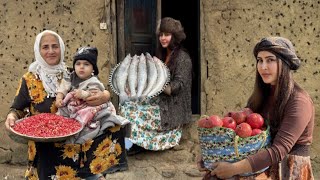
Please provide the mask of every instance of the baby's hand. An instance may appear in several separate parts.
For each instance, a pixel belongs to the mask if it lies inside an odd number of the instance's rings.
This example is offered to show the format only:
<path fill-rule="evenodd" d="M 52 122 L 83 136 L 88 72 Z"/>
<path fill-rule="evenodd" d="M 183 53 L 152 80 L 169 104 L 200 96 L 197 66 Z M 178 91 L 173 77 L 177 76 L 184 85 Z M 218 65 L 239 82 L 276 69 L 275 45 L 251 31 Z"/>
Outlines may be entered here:
<path fill-rule="evenodd" d="M 57 108 L 59 108 L 63 107 L 63 99 L 59 98 L 57 98 L 55 104 Z"/>
<path fill-rule="evenodd" d="M 83 98 L 82 95 L 82 90 L 78 89 L 75 89 L 74 92 L 74 97 L 78 99 L 82 99 Z"/>
<path fill-rule="evenodd" d="M 90 96 L 90 92 L 84 91 L 79 89 L 75 89 L 74 92 L 75 92 L 74 97 L 80 99 L 84 100 L 88 97 Z"/>

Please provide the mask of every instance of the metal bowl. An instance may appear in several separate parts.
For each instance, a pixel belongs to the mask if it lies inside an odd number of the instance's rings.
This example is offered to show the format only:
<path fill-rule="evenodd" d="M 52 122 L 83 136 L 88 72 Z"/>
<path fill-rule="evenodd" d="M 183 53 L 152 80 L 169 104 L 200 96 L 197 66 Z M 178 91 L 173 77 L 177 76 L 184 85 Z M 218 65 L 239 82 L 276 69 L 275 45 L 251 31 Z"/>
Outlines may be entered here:
<path fill-rule="evenodd" d="M 121 62 L 117 64 L 111 71 L 109 77 L 109 84 L 113 92 L 119 96 L 120 94 L 119 90 L 116 85 L 115 75 L 116 75 L 118 68 L 121 64 Z M 169 84 L 170 80 L 170 72 L 168 67 L 163 63 L 162 64 L 165 69 L 166 69 L 167 73 L 167 77 L 166 81 L 163 86 L 162 89 L 161 89 L 153 95 L 151 96 L 146 97 L 149 99 L 150 99 L 157 96 L 162 93 L 168 84 Z"/>
<path fill-rule="evenodd" d="M 74 135 L 75 135 L 81 131 L 84 127 L 84 125 L 83 124 L 79 122 L 81 124 L 81 128 L 78 130 L 70 134 L 64 136 L 48 137 L 41 137 L 31 136 L 24 134 L 22 134 L 16 131 L 12 128 L 10 126 L 11 133 L 9 136 L 14 140 L 21 143 L 25 143 L 27 142 L 23 140 L 31 140 L 37 142 L 58 142 L 63 141 Z M 16 121 L 16 123 L 20 122 L 26 119 L 24 118 Z"/>

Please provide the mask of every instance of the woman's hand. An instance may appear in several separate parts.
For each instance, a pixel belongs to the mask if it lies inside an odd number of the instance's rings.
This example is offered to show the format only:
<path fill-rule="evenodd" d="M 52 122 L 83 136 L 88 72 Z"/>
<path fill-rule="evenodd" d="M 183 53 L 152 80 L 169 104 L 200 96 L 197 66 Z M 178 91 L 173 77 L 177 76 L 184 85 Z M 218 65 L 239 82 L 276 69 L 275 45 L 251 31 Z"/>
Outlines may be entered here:
<path fill-rule="evenodd" d="M 58 92 L 56 96 L 55 106 L 58 108 L 60 108 L 64 105 L 63 102 L 64 94 L 60 92 Z"/>
<path fill-rule="evenodd" d="M 211 175 L 209 170 L 204 167 L 204 163 L 203 162 L 202 157 L 200 154 L 197 158 L 197 167 L 200 172 L 203 172 L 203 179 L 210 179 Z"/>
<path fill-rule="evenodd" d="M 236 162 L 232 163 L 226 162 L 219 162 L 213 163 L 212 168 L 211 175 L 214 175 L 222 179 L 226 179 L 239 174 L 247 173 L 251 173 L 252 171 L 251 165 L 247 159 L 243 159 L 243 160 Z"/>
<path fill-rule="evenodd" d="M 197 167 L 200 172 L 207 171 L 208 171 L 204 166 L 203 162 L 202 157 L 200 154 L 197 158 Z"/>
<path fill-rule="evenodd" d="M 171 88 L 170 83 L 169 86 L 168 84 L 164 90 L 164 93 L 170 96 L 171 94 Z"/>
<path fill-rule="evenodd" d="M 235 175 L 237 175 L 236 169 L 234 168 L 233 163 L 225 162 L 215 162 L 217 163 L 213 163 L 212 167 L 211 176 L 217 176 L 218 178 L 225 179 L 229 178 Z"/>
<path fill-rule="evenodd" d="M 57 97 L 55 104 L 57 108 L 59 108 L 63 107 L 63 100 L 62 99 L 58 99 Z"/>
<path fill-rule="evenodd" d="M 7 130 L 10 130 L 10 127 L 14 126 L 16 120 L 18 119 L 16 115 L 12 113 L 9 113 L 7 116 L 7 118 L 5 122 L 5 126 Z"/>
<path fill-rule="evenodd" d="M 89 97 L 85 99 L 86 103 L 90 106 L 95 106 L 100 105 L 104 103 L 107 103 L 110 99 L 110 95 L 109 91 L 106 90 L 102 92 L 103 91 L 95 90 L 94 90 L 95 92 L 90 91 L 92 95 Z"/>

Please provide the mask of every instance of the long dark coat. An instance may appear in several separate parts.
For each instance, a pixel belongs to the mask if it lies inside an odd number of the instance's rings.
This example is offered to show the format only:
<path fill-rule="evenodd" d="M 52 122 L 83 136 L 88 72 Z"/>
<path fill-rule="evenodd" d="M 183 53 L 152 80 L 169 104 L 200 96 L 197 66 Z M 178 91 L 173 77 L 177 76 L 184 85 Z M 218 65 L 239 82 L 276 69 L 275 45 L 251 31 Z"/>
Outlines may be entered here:
<path fill-rule="evenodd" d="M 191 98 L 192 74 L 192 62 L 190 57 L 188 53 L 181 49 L 172 51 L 171 58 L 168 64 L 168 68 L 170 69 L 171 77 L 170 76 L 171 96 L 167 95 L 164 93 L 160 94 L 160 101 L 159 103 L 161 111 L 161 125 L 163 130 L 167 130 L 172 129 L 184 124 L 188 123 L 192 121 Z"/>

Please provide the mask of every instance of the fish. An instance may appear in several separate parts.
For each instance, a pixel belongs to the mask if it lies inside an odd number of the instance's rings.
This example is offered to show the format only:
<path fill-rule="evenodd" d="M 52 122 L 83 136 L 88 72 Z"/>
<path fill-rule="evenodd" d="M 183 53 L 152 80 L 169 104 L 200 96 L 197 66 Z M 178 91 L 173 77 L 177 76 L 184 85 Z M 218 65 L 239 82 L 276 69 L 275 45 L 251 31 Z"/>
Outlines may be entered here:
<path fill-rule="evenodd" d="M 147 82 L 147 74 L 146 59 L 143 53 L 141 53 L 138 66 L 138 76 L 137 93 L 137 97 L 140 98 L 144 89 L 145 89 Z"/>
<path fill-rule="evenodd" d="M 157 73 L 157 79 L 155 85 L 154 83 L 154 88 L 148 93 L 148 97 L 151 97 L 158 93 L 162 89 L 165 84 L 167 80 L 166 74 L 168 74 L 164 71 L 167 70 L 163 68 L 163 62 L 156 57 L 154 55 L 153 59 L 154 59 L 156 63 Z"/>
<path fill-rule="evenodd" d="M 137 101 L 137 94 L 136 90 L 138 82 L 137 83 L 138 79 L 137 77 L 138 75 L 138 68 L 139 60 L 137 55 L 134 55 L 132 58 L 132 60 L 129 69 L 128 79 L 130 95 L 130 98 L 135 101 L 136 99 Z"/>
<path fill-rule="evenodd" d="M 128 70 L 130 66 L 132 58 L 131 58 L 130 54 L 128 54 L 121 63 L 118 68 L 120 68 L 117 70 L 116 77 L 117 85 L 116 85 L 119 90 L 119 103 L 122 104 L 129 99 L 127 92 L 126 94 L 126 89 L 128 74 Z"/>
<path fill-rule="evenodd" d="M 146 53 L 147 67 L 147 86 L 143 92 L 141 96 L 141 98 L 145 98 L 152 89 L 155 83 L 156 83 L 157 77 L 157 70 L 155 62 L 152 57 L 149 53 Z"/>

